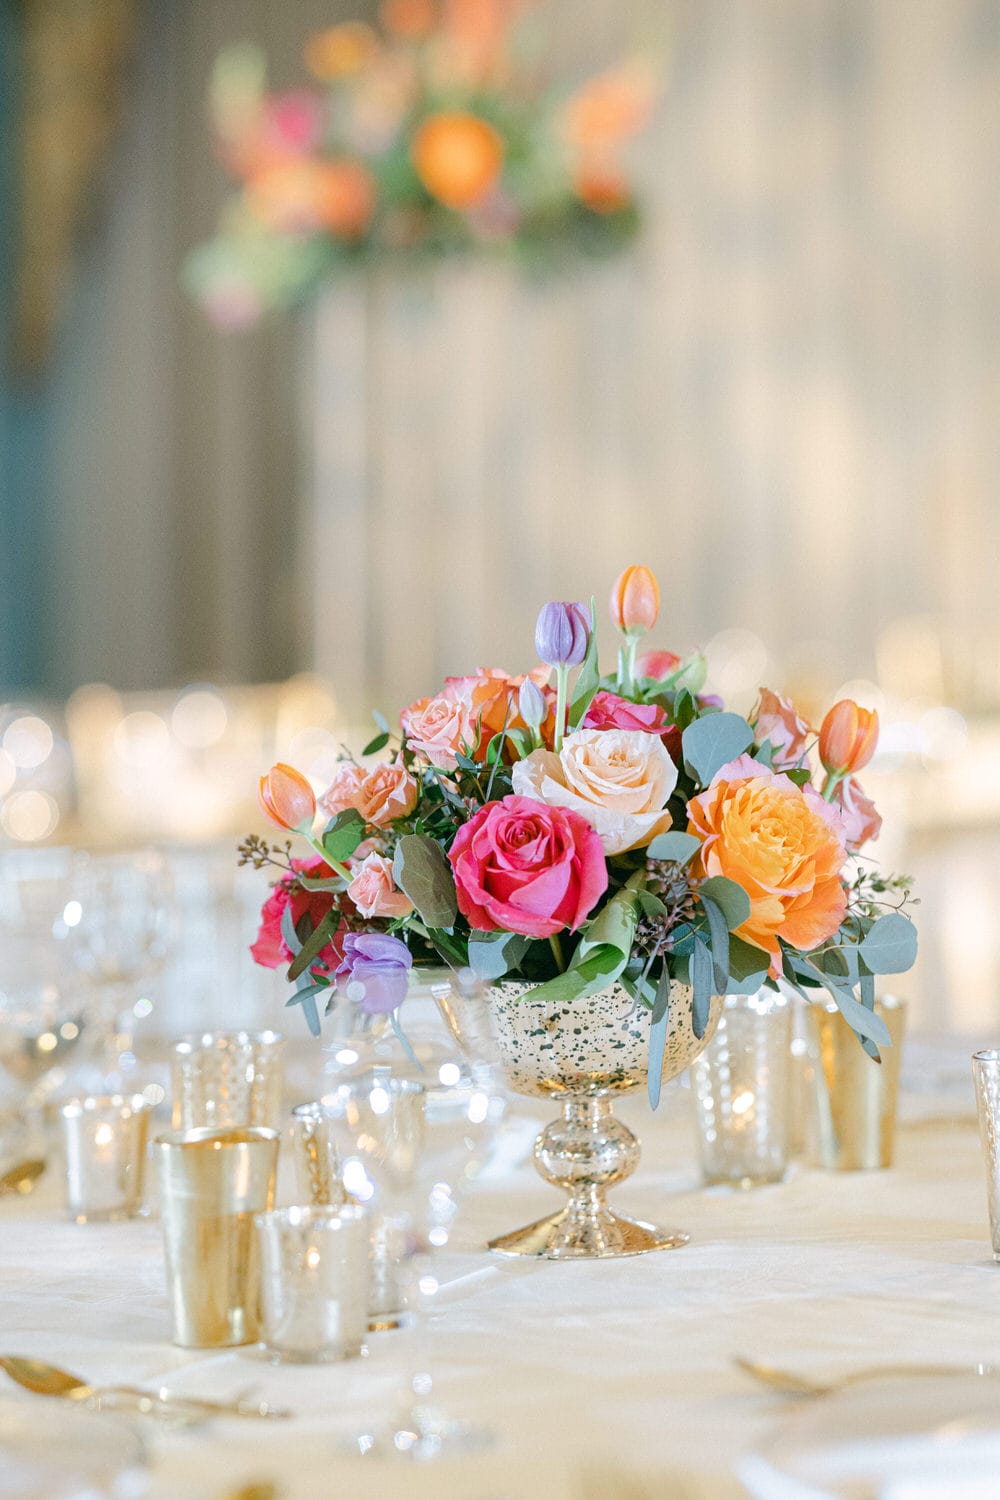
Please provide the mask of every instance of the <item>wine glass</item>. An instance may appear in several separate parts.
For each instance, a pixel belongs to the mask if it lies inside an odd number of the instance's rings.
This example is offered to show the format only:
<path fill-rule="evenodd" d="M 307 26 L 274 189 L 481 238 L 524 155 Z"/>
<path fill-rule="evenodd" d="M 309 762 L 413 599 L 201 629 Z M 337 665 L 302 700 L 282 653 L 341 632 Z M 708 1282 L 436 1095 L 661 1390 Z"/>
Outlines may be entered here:
<path fill-rule="evenodd" d="M 135 1021 L 152 1011 L 152 1004 L 143 992 L 147 982 L 161 971 L 167 958 L 174 929 L 174 886 L 171 868 L 164 853 L 153 847 L 133 851 L 103 854 L 81 852 L 78 857 L 73 957 L 90 986 L 89 1018 L 103 1045 L 102 1065 L 104 1086 L 120 1088 L 137 1064 L 133 1048 Z"/>

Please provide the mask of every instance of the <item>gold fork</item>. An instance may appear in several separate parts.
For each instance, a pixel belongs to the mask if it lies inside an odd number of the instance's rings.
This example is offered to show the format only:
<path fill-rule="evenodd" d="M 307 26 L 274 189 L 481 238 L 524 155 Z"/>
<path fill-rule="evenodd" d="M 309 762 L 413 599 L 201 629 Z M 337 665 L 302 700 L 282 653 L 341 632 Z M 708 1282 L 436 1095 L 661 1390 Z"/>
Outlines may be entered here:
<path fill-rule="evenodd" d="M 1000 1375 L 1000 1368 L 983 1363 L 973 1366 L 927 1364 L 890 1364 L 868 1367 L 825 1381 L 821 1381 L 761 1362 L 734 1355 L 733 1364 L 770 1389 L 785 1395 L 800 1396 L 817 1396 L 828 1395 L 845 1388 L 873 1380 L 901 1377 L 980 1375 L 986 1377 Z"/>

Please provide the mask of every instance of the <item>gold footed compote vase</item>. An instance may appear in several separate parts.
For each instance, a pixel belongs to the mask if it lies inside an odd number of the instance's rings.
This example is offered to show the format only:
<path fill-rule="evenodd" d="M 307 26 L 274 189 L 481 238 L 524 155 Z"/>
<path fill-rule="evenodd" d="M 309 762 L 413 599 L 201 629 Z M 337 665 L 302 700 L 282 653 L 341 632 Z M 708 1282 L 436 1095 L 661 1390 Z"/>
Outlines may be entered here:
<path fill-rule="evenodd" d="M 533 985 L 503 981 L 487 989 L 481 1001 L 488 1027 L 469 998 L 453 985 L 434 989 L 438 1004 L 451 1029 L 467 1049 L 480 1055 L 489 1047 L 511 1090 L 527 1096 L 559 1098 L 562 1116 L 545 1127 L 534 1141 L 534 1162 L 543 1178 L 569 1195 L 564 1209 L 491 1241 L 489 1248 L 499 1254 L 571 1259 L 623 1257 L 686 1245 L 689 1235 L 617 1213 L 606 1203 L 606 1191 L 634 1173 L 642 1152 L 637 1135 L 614 1114 L 615 1097 L 647 1088 L 650 1013 L 617 984 L 593 996 L 560 1002 L 526 999 Z M 693 1033 L 691 987 L 675 984 L 671 991 L 661 1081 L 675 1079 L 701 1052 L 713 1036 L 722 1011 L 722 999 L 713 997 L 707 1029 L 700 1039 Z"/>

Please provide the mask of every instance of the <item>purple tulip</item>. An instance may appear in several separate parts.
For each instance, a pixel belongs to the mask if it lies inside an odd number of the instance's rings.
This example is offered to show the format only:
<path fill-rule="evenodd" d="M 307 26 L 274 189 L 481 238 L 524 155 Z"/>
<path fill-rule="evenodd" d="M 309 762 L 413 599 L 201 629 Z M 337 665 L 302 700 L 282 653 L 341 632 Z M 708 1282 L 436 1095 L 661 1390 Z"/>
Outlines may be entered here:
<path fill-rule="evenodd" d="M 581 603 L 563 602 L 549 602 L 542 607 L 536 624 L 535 645 L 540 660 L 552 666 L 579 666 L 585 658 L 590 640 L 590 614 Z"/>
<path fill-rule="evenodd" d="M 403 942 L 389 935 L 373 933 L 348 933 L 344 940 L 344 957 L 335 973 L 337 988 L 350 992 L 351 984 L 361 984 L 360 1009 L 370 1015 L 391 1012 L 401 1004 L 406 995 L 408 984 L 408 972 L 412 964 L 410 952 Z"/>
<path fill-rule="evenodd" d="M 547 717 L 548 708 L 542 692 L 530 677 L 526 677 L 520 687 L 518 702 L 520 715 L 529 728 L 535 731 L 539 730 Z"/>

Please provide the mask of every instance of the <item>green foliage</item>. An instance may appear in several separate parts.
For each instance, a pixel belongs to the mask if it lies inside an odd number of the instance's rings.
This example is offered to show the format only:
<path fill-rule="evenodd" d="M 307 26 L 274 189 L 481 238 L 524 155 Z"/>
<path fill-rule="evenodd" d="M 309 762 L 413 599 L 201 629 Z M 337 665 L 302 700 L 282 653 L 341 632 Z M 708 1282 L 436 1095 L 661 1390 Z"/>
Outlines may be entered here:
<path fill-rule="evenodd" d="M 442 848 L 434 839 L 421 834 L 402 834 L 398 840 L 393 861 L 393 875 L 397 886 L 409 897 L 423 921 L 430 928 L 451 929 L 457 914 L 455 887 L 450 865 Z"/>
<path fill-rule="evenodd" d="M 592 596 L 590 637 L 587 652 L 578 675 L 569 707 L 568 722 L 570 729 L 575 729 L 581 724 L 600 685 L 600 677 L 598 657 L 596 601 Z"/>
<path fill-rule="evenodd" d="M 753 744 L 753 732 L 747 721 L 737 714 L 725 712 L 707 712 L 688 725 L 682 735 L 682 747 L 685 763 L 703 785 L 707 786 L 722 767 L 739 756 Z"/>
<path fill-rule="evenodd" d="M 651 859 L 673 862 L 684 866 L 691 860 L 701 847 L 701 842 L 696 836 L 676 830 L 671 830 L 654 837 L 647 849 L 647 856 Z"/>
<path fill-rule="evenodd" d="M 913 966 L 917 955 L 917 933 L 914 924 L 900 912 L 891 912 L 879 918 L 861 942 L 859 952 L 869 970 L 874 974 L 895 974 L 907 971 Z"/>
<path fill-rule="evenodd" d="M 531 940 L 524 935 L 507 932 L 495 932 L 489 933 L 474 931 L 470 934 L 468 948 L 468 963 L 482 981 L 497 981 L 518 966 L 527 951 Z"/>
<path fill-rule="evenodd" d="M 670 976 L 668 967 L 664 965 L 658 982 L 651 1017 L 648 1053 L 647 1089 L 650 1106 L 655 1110 L 659 1103 L 662 1081 L 663 1058 L 669 1022 Z"/>
<path fill-rule="evenodd" d="M 734 931 L 750 918 L 751 906 L 749 897 L 743 888 L 737 883 L 723 876 L 713 876 L 701 882 L 697 888 L 697 895 L 704 904 L 712 904 L 719 908 L 724 916 L 728 931 Z"/>
<path fill-rule="evenodd" d="M 341 863 L 353 855 L 359 844 L 364 840 L 367 830 L 365 822 L 360 813 L 354 808 L 348 808 L 340 813 L 328 824 L 321 841 L 323 850 L 332 861 Z"/>

